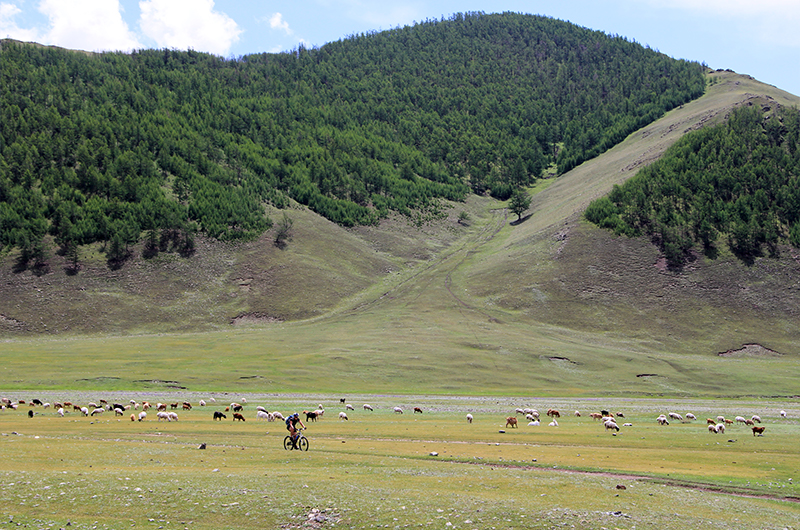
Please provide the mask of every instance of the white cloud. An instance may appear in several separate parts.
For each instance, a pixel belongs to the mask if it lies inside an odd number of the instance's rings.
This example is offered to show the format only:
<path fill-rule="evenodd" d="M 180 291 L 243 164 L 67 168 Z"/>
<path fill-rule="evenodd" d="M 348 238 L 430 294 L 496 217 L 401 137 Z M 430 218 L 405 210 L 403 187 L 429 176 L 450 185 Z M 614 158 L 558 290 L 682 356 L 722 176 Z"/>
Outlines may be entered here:
<path fill-rule="evenodd" d="M 235 21 L 227 15 L 214 9 L 214 0 L 140 0 L 139 5 L 141 11 L 140 26 L 144 34 L 156 41 L 159 47 L 182 49 L 193 49 L 210 52 L 219 55 L 227 55 L 231 47 L 238 39 L 242 31 Z"/>
<path fill-rule="evenodd" d="M 93 51 L 108 50 L 122 50 L 127 51 L 141 46 L 124 21 L 121 14 L 118 0 L 72 0 L 68 2 L 61 0 L 40 0 L 39 11 L 49 18 L 50 28 L 40 37 L 44 43 L 69 48 Z"/>
<path fill-rule="evenodd" d="M 292 35 L 293 33 L 289 26 L 288 22 L 283 19 L 283 15 L 279 12 L 275 12 L 269 19 L 269 24 L 272 29 L 279 29 L 285 31 L 287 35 Z"/>
<path fill-rule="evenodd" d="M 7 3 L 0 3 L 0 38 L 4 38 L 8 37 L 23 41 L 35 41 L 39 40 L 39 35 L 36 30 L 19 28 L 14 20 L 22 11 L 16 5 Z"/>

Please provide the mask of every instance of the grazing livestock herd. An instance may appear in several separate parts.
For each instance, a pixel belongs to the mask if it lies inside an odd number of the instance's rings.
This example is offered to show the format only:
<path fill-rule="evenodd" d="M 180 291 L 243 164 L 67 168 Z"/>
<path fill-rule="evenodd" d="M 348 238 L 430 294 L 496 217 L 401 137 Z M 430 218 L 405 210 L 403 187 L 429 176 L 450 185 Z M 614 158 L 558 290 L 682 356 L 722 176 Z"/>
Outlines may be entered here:
<path fill-rule="evenodd" d="M 155 408 L 157 421 L 175 422 L 179 420 L 177 409 L 189 411 L 193 408 L 189 401 L 151 404 L 147 401 L 138 402 L 132 399 L 126 404 L 112 403 L 102 400 L 81 405 L 66 401 L 51 404 L 38 399 L 17 401 L 4 397 L 0 401 L 0 411 L 8 409 L 16 410 L 21 405 L 29 405 L 28 416 L 32 418 L 37 414 L 36 408 L 48 409 L 53 408 L 56 416 L 63 417 L 70 412 L 77 412 L 83 416 L 97 416 L 113 412 L 115 416 L 121 416 L 130 410 L 141 410 L 137 413 L 130 413 L 130 421 L 144 422 L 147 418 L 147 411 L 151 408 Z M 707 418 L 708 431 L 714 434 L 725 433 L 726 428 L 736 424 L 750 427 L 754 436 L 763 436 L 767 426 L 757 425 L 763 423 L 760 415 L 752 415 L 749 419 L 739 414 L 733 421 L 720 415 L 715 418 Z M 623 412 L 602 411 L 589 413 L 589 417 L 603 425 L 604 429 L 615 436 L 621 431 L 616 419 L 625 417 Z M 213 411 L 211 420 L 220 421 L 228 418 L 226 412 L 231 413 L 233 421 L 245 422 L 244 408 L 247 401 L 243 398 L 240 403 L 232 402 L 222 410 Z M 667 427 L 671 422 L 690 423 L 698 419 L 690 412 L 682 415 L 672 411 L 657 417 L 656 424 Z M 284 415 L 277 411 L 270 412 L 264 406 L 256 406 L 255 419 L 271 422 L 284 419 Z M 526 416 L 528 426 L 540 426 L 540 414 L 535 408 L 516 408 L 515 413 Z M 324 417 L 325 411 L 323 405 L 319 404 L 314 411 L 303 411 L 307 422 L 314 422 Z M 548 426 L 559 427 L 558 420 L 562 415 L 557 409 L 549 408 L 545 414 L 552 420 Z M 518 420 L 516 416 L 506 416 L 505 421 L 505 428 L 518 428 Z M 201 407 L 216 404 L 216 399 L 198 401 Z M 344 404 L 347 411 L 355 411 L 354 406 L 345 403 L 345 399 L 340 399 L 340 404 Z M 403 414 L 403 409 L 399 406 L 389 407 L 395 414 Z M 338 413 L 339 419 L 343 421 L 350 419 L 344 410 Z M 473 423 L 474 417 L 472 413 L 468 413 L 465 418 L 469 424 Z M 374 411 L 373 406 L 365 403 L 363 407 L 363 411 Z M 778 415 L 785 420 L 788 416 L 786 410 L 781 410 Z M 414 405 L 413 412 L 423 414 L 422 408 Z M 574 415 L 577 419 L 582 417 L 581 412 L 575 409 Z M 633 427 L 633 423 L 623 423 L 622 427 Z"/>

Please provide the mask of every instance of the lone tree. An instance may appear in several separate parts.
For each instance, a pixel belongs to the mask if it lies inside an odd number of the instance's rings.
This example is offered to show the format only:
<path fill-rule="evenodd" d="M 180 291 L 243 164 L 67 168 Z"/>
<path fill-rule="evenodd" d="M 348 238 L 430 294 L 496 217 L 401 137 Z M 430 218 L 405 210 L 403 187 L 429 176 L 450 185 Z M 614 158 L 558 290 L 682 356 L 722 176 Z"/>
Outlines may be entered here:
<path fill-rule="evenodd" d="M 522 215 L 530 206 L 531 198 L 525 190 L 521 188 L 517 188 L 513 193 L 510 199 L 509 208 L 512 212 L 518 215 L 518 221 L 521 220 Z"/>

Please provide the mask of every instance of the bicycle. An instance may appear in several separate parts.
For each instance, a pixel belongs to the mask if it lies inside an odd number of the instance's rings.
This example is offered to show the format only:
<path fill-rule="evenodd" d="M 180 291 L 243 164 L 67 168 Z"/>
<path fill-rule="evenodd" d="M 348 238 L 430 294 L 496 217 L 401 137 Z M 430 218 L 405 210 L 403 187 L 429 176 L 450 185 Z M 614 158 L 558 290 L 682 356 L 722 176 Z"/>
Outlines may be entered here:
<path fill-rule="evenodd" d="M 283 445 L 285 450 L 289 450 L 298 449 L 302 451 L 308 451 L 309 447 L 309 443 L 307 438 L 302 434 L 303 429 L 299 429 L 297 432 L 297 438 L 294 444 L 292 442 L 292 436 L 288 435 L 285 437 Z"/>

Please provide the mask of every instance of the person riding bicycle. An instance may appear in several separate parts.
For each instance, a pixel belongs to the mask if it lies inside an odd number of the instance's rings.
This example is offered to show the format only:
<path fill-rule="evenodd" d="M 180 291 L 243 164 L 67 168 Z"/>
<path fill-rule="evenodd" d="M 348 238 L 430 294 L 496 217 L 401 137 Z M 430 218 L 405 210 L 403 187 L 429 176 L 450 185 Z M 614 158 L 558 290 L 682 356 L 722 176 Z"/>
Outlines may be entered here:
<path fill-rule="evenodd" d="M 290 434 L 292 442 L 292 448 L 295 449 L 297 448 L 296 443 L 298 437 L 297 430 L 297 423 L 304 429 L 306 428 L 300 418 L 299 414 L 296 412 L 286 417 L 286 427 Z"/>

